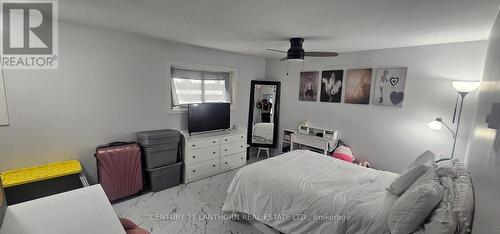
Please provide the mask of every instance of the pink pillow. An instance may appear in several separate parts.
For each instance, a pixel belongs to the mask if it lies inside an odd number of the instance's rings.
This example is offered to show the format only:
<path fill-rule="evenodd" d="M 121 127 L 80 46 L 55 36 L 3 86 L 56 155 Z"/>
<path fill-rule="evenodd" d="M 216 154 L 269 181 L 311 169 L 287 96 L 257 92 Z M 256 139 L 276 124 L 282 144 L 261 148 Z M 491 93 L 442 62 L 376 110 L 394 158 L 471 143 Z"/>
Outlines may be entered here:
<path fill-rule="evenodd" d="M 349 147 L 343 146 L 338 146 L 334 151 L 332 155 L 335 158 L 346 161 L 351 163 L 354 162 L 355 158 L 352 153 L 351 149 Z"/>

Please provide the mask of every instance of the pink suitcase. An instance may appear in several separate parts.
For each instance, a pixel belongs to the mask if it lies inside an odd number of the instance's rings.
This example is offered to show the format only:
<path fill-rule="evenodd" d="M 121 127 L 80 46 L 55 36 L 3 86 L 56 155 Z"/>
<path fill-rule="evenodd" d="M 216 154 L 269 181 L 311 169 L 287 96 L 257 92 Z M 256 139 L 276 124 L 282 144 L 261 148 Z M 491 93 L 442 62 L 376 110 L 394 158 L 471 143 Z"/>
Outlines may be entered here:
<path fill-rule="evenodd" d="M 114 201 L 140 192 L 143 188 L 141 157 L 141 152 L 139 147 L 136 143 L 118 142 L 117 142 L 97 147 L 95 156 L 97 161 L 98 180 L 110 201 Z"/>

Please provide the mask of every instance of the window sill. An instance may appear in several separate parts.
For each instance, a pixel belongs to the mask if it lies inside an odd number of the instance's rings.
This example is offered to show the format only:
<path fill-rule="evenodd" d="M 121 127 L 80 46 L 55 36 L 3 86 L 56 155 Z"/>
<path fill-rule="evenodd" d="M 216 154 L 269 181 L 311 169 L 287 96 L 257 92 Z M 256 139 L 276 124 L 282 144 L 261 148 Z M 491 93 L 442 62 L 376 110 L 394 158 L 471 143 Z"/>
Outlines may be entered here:
<path fill-rule="evenodd" d="M 170 110 L 169 108 L 168 115 L 184 115 L 188 113 L 188 110 L 187 109 L 179 108 L 171 108 Z"/>

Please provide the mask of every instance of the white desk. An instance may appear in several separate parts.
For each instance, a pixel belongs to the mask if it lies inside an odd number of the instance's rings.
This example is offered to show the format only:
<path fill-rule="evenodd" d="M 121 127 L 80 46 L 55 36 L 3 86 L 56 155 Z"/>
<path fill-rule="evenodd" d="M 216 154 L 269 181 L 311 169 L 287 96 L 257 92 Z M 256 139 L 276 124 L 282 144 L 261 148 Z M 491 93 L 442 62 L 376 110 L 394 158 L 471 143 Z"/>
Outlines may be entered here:
<path fill-rule="evenodd" d="M 330 146 L 333 146 L 337 144 L 337 139 L 326 139 L 322 137 L 315 136 L 302 134 L 300 133 L 292 133 L 291 136 L 291 151 L 294 150 L 294 144 L 296 144 L 303 145 L 322 150 L 325 155 L 328 153 Z"/>
<path fill-rule="evenodd" d="M 124 234 L 125 232 L 120 222 L 104 192 L 100 185 L 95 185 L 83 188 L 38 199 L 10 206 L 7 209 L 3 223 L 0 229 L 0 234 L 90 234 Z"/>

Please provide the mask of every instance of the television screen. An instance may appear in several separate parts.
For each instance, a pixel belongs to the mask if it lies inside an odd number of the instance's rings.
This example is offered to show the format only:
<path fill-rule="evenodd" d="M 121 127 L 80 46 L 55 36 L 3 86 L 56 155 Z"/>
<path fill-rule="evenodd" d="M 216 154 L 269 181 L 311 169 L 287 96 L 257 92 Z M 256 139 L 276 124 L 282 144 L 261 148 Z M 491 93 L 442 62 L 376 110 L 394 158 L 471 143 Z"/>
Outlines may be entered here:
<path fill-rule="evenodd" d="M 202 104 L 190 104 L 188 107 L 188 133 L 199 132 L 216 130 L 229 129 L 230 127 L 230 103 L 204 103 Z"/>

